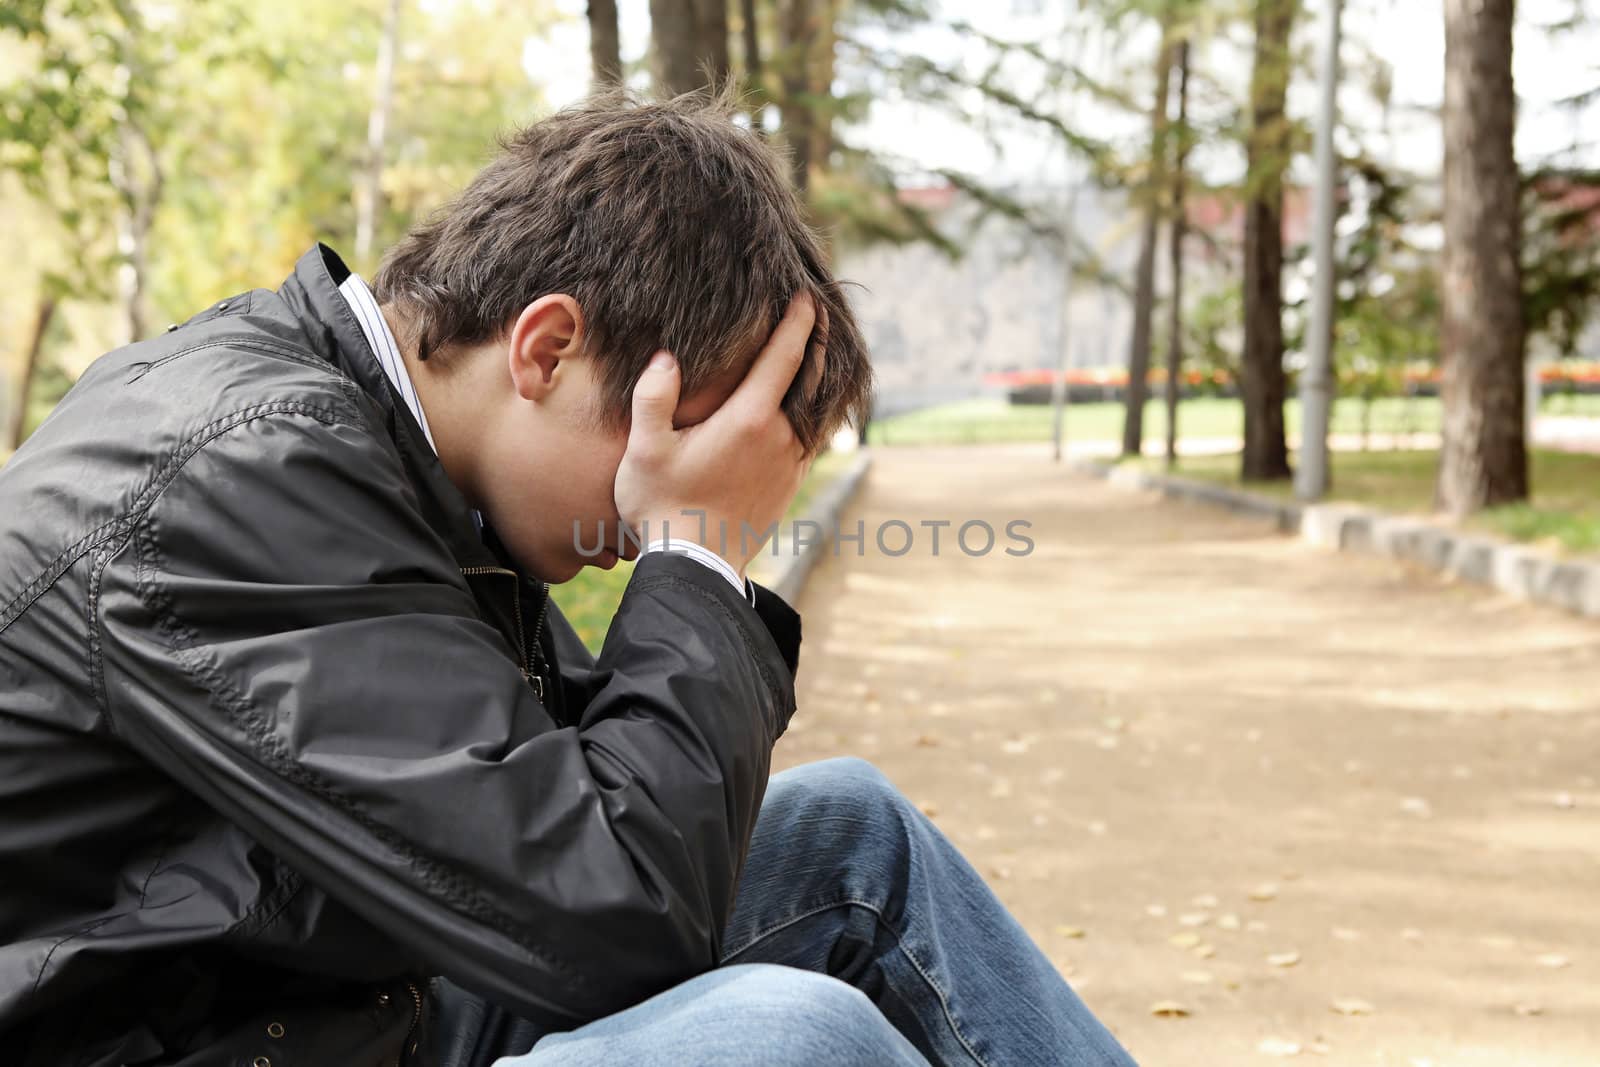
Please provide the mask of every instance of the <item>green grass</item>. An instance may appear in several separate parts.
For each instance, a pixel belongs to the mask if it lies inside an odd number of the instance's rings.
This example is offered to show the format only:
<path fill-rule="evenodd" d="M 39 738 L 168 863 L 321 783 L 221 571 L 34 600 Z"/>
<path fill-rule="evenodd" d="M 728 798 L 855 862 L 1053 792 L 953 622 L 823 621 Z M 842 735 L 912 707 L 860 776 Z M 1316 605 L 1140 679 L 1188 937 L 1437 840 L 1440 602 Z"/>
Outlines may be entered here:
<path fill-rule="evenodd" d="M 1600 552 L 1600 455 L 1534 450 L 1531 455 L 1532 501 L 1488 509 L 1468 522 L 1470 527 L 1518 541 L 1533 543 L 1561 552 L 1586 553 Z M 1388 452 L 1339 452 L 1333 454 L 1333 484 L 1328 499 L 1353 502 L 1402 513 L 1426 513 L 1432 509 L 1437 450 Z M 1182 457 L 1176 474 L 1238 486 L 1238 456 Z M 1288 482 L 1251 484 L 1249 489 L 1278 497 L 1293 497 L 1293 486 Z M 1154 470 L 1160 463 L 1143 460 Z"/>
<path fill-rule="evenodd" d="M 609 571 L 587 566 L 570 581 L 550 588 L 553 599 L 591 650 L 598 652 L 633 570 L 633 563 L 623 561 Z M 817 458 L 786 513 L 786 521 L 802 515 L 819 490 L 844 471 L 853 457 L 848 453 L 828 452 Z"/>
<path fill-rule="evenodd" d="M 869 441 L 876 445 L 940 445 L 1039 442 L 1052 440 L 1053 413 L 1049 405 L 1011 405 L 1003 398 L 982 398 L 947 404 L 874 421 L 869 429 Z M 1179 412 L 1179 431 L 1182 438 L 1241 438 L 1243 431 L 1242 406 L 1237 399 L 1201 397 L 1182 401 Z M 1367 429 L 1382 434 L 1434 433 L 1440 428 L 1439 399 L 1386 397 L 1372 402 Z M 1069 404 L 1064 415 L 1067 441 L 1116 441 L 1121 439 L 1124 407 L 1120 402 L 1089 402 Z M 1542 409 L 1546 414 L 1600 416 L 1600 395 L 1558 394 L 1546 397 Z M 1332 433 L 1360 434 L 1363 423 L 1363 404 L 1355 398 L 1339 398 L 1332 414 Z M 1144 407 L 1144 433 L 1147 440 L 1165 440 L 1165 408 L 1158 396 Z M 1288 433 L 1297 433 L 1301 422 L 1299 400 L 1292 399 L 1284 405 Z"/>

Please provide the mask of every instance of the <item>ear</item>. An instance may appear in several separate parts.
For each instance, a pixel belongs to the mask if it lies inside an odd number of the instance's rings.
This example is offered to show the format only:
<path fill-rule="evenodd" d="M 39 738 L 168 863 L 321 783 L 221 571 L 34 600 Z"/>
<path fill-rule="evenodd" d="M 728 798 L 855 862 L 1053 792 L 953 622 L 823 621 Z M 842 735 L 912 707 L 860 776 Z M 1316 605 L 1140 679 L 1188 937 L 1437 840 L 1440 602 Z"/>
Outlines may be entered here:
<path fill-rule="evenodd" d="M 507 356 L 512 382 L 519 396 L 528 400 L 542 400 L 554 386 L 556 371 L 562 361 L 578 356 L 582 349 L 583 323 L 581 310 L 576 300 L 566 294 L 552 294 L 541 297 L 524 308 L 510 330 Z"/>

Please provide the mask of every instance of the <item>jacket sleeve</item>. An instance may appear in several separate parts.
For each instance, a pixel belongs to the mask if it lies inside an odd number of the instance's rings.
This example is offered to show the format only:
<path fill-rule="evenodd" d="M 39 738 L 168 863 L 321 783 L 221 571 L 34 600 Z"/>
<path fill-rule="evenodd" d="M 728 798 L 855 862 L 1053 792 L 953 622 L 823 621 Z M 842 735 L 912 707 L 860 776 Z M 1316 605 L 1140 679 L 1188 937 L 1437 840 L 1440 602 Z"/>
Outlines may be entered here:
<path fill-rule="evenodd" d="M 793 711 L 792 676 L 760 617 L 718 576 L 691 560 L 663 553 L 641 561 L 630 581 L 572 726 L 559 727 L 535 698 L 500 635 L 481 620 L 453 557 L 424 521 L 395 454 L 355 417 L 308 410 L 245 419 L 188 456 L 132 528 L 102 574 L 97 618 L 107 715 L 122 738 L 309 879 L 445 974 L 535 1021 L 570 1027 L 607 1014 L 714 965 L 770 767 L 771 748 Z"/>

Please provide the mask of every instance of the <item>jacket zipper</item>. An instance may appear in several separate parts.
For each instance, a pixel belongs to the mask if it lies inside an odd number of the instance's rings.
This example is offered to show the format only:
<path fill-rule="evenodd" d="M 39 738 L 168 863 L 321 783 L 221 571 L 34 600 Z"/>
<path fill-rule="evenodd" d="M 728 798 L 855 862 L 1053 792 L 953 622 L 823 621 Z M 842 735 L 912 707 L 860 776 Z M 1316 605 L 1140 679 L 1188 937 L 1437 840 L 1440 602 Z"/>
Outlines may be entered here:
<path fill-rule="evenodd" d="M 400 1067 L 407 1062 L 414 1051 L 414 1038 L 421 1019 L 423 1006 L 421 993 L 414 983 L 407 981 L 406 988 L 412 999 L 414 1007 L 413 1016 L 401 1046 L 401 1050 L 396 1061 L 396 1067 Z"/>
<path fill-rule="evenodd" d="M 517 573 L 506 568 L 490 566 L 473 566 L 460 568 L 462 575 L 485 574 L 505 575 L 513 579 L 513 603 L 520 669 L 527 681 L 533 686 L 536 696 L 543 702 L 546 695 L 546 681 L 544 675 L 544 663 L 541 647 L 538 643 L 543 627 L 549 600 L 548 587 L 541 582 L 540 586 L 543 593 L 535 626 L 533 654 L 530 659 L 529 648 L 524 627 L 520 592 L 521 578 Z"/>

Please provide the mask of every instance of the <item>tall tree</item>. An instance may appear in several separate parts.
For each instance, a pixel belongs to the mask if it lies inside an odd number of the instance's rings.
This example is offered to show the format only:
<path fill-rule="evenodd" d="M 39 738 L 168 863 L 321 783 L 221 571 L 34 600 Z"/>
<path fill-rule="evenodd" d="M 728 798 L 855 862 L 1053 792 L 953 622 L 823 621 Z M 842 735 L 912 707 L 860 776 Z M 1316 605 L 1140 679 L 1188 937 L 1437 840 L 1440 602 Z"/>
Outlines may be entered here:
<path fill-rule="evenodd" d="M 1187 176 L 1186 169 L 1190 138 L 1188 126 L 1188 97 L 1190 66 L 1190 43 L 1182 38 L 1176 45 L 1176 63 L 1178 76 L 1176 129 L 1172 189 L 1172 215 L 1170 227 L 1170 288 L 1165 390 L 1166 428 L 1165 455 L 1168 469 L 1176 465 L 1178 410 L 1183 360 L 1183 317 L 1184 243 L 1188 230 L 1185 202 Z"/>
<path fill-rule="evenodd" d="M 755 91 L 760 89 L 763 75 L 763 65 L 759 30 L 758 9 L 756 0 L 740 0 L 742 50 L 746 91 Z"/>
<path fill-rule="evenodd" d="M 42 362 L 45 340 L 59 307 L 59 296 L 48 288 L 38 301 L 34 324 L 25 353 L 16 395 L 9 444 L 13 450 L 21 446 L 29 430 L 28 416 L 34 385 Z"/>
<path fill-rule="evenodd" d="M 378 214 L 382 199 L 382 186 L 389 118 L 394 94 L 394 75 L 402 0 L 388 0 L 377 52 L 374 96 L 368 123 L 365 166 L 358 195 L 354 255 L 358 264 L 367 265 L 372 254 Z"/>
<path fill-rule="evenodd" d="M 587 17 L 590 34 L 591 88 L 596 89 L 619 85 L 622 79 L 622 70 L 617 5 L 616 0 L 588 0 Z"/>
<path fill-rule="evenodd" d="M 1439 508 L 1459 517 L 1485 506 L 1525 499 L 1528 493 L 1528 463 L 1524 414 L 1525 323 L 1522 300 L 1520 183 L 1514 151 L 1516 102 L 1512 71 L 1513 0 L 1445 0 L 1446 42 L 1443 120 L 1444 144 L 1443 194 L 1444 238 L 1442 273 L 1442 387 L 1444 411 L 1436 497 Z"/>
<path fill-rule="evenodd" d="M 1151 109 L 1151 145 L 1143 191 L 1144 195 L 1142 232 L 1135 276 L 1134 317 L 1129 357 L 1122 446 L 1123 456 L 1139 456 L 1142 449 L 1143 412 L 1148 389 L 1154 304 L 1154 276 L 1168 144 L 1170 77 L 1173 59 L 1171 5 L 1165 4 L 1161 16 L 1161 37 L 1158 47 L 1155 99 Z"/>
<path fill-rule="evenodd" d="M 1283 178 L 1291 153 L 1290 126 L 1284 111 L 1290 68 L 1289 37 L 1299 0 L 1255 0 L 1255 51 L 1251 83 L 1251 121 L 1247 144 L 1248 169 L 1244 227 L 1244 345 L 1241 368 L 1244 420 L 1244 445 L 1240 476 L 1250 482 L 1290 478 L 1283 410 L 1286 391 L 1282 313 L 1282 234 Z"/>
<path fill-rule="evenodd" d="M 650 0 L 653 63 L 656 83 L 659 90 L 668 95 L 677 95 L 701 88 L 705 83 L 699 64 L 702 41 L 698 28 L 697 9 L 698 0 Z"/>
<path fill-rule="evenodd" d="M 813 57 L 826 31 L 831 31 L 830 0 L 778 0 L 780 7 L 780 22 L 782 77 L 781 123 L 785 140 L 789 147 L 794 183 L 803 196 L 808 193 L 819 122 L 831 122 L 831 115 L 820 113 L 813 95 Z"/>
<path fill-rule="evenodd" d="M 108 178 L 122 203 L 117 222 L 117 241 L 122 260 L 118 267 L 118 289 L 123 306 L 124 328 L 117 340 L 129 344 L 146 336 L 145 308 L 149 277 L 149 237 L 164 188 L 164 172 L 149 127 L 157 117 L 148 91 L 153 82 L 148 44 L 141 12 L 135 4 L 126 6 L 117 47 L 120 63 L 130 72 L 107 168 Z"/>
<path fill-rule="evenodd" d="M 702 76 L 709 74 L 711 84 L 720 89 L 727 81 L 731 68 L 729 40 L 728 0 L 694 0 L 697 42 L 697 65 L 701 67 Z"/>

